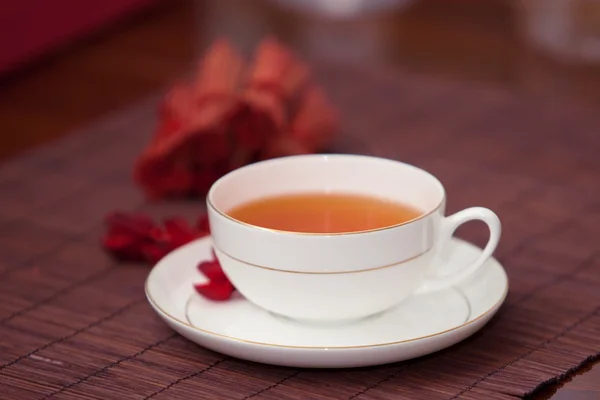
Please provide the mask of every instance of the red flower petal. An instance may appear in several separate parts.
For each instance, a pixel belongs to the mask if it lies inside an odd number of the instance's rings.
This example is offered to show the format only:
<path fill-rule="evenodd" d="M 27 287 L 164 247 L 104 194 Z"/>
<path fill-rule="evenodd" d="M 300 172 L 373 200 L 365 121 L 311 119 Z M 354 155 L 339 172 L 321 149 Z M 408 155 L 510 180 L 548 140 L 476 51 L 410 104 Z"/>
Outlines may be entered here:
<path fill-rule="evenodd" d="M 155 263 L 171 251 L 198 238 L 208 234 L 207 230 L 191 226 L 184 220 L 180 218 L 172 218 L 164 220 L 164 228 L 157 225 L 147 216 L 140 214 L 127 214 L 119 212 L 108 215 L 106 221 L 108 226 L 107 231 L 102 240 L 102 244 L 105 250 L 119 260 L 132 261 L 143 261 L 151 263 Z"/>
<path fill-rule="evenodd" d="M 232 284 L 228 281 L 220 282 L 212 281 L 206 284 L 198 284 L 194 285 L 195 290 L 201 295 L 209 299 L 217 301 L 224 301 L 229 299 L 232 295 L 235 289 Z"/>
<path fill-rule="evenodd" d="M 198 269 L 211 281 L 219 282 L 228 281 L 227 277 L 223 271 L 218 260 L 214 259 L 209 261 L 204 261 L 198 264 Z"/>

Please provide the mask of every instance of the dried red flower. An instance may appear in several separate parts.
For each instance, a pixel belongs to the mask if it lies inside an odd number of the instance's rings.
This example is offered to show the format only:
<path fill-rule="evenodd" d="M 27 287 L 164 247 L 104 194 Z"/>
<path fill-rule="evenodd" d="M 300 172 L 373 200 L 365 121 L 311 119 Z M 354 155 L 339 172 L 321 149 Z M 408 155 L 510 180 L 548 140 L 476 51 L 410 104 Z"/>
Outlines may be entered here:
<path fill-rule="evenodd" d="M 211 300 L 218 301 L 224 301 L 230 299 L 235 290 L 234 286 L 228 281 L 222 282 L 210 281 L 205 284 L 198 284 L 194 285 L 195 290 L 201 295 Z"/>
<path fill-rule="evenodd" d="M 198 266 L 199 271 L 204 275 L 210 280 L 220 282 L 227 281 L 228 279 L 221 267 L 217 259 L 212 259 L 214 260 L 209 260 L 201 262 Z"/>
<path fill-rule="evenodd" d="M 208 279 L 208 282 L 204 284 L 195 284 L 194 287 L 197 292 L 201 295 L 212 300 L 219 301 L 228 300 L 236 290 L 222 269 L 219 262 L 216 258 L 213 250 L 213 259 L 201 262 L 198 266 L 199 271 Z"/>
<path fill-rule="evenodd" d="M 214 181 L 231 170 L 252 162 L 285 155 L 312 153 L 325 150 L 333 141 L 338 125 L 336 113 L 323 91 L 313 82 L 309 68 L 284 46 L 274 39 L 268 37 L 258 46 L 251 64 L 247 64 L 236 49 L 225 40 L 218 40 L 210 46 L 200 63 L 196 76 L 189 82 L 175 85 L 165 97 L 159 111 L 159 121 L 154 137 L 138 158 L 134 171 L 135 179 L 150 198 L 162 198 L 176 196 L 204 196 Z"/>
<path fill-rule="evenodd" d="M 119 260 L 126 261 L 155 263 L 171 251 L 193 240 L 209 234 L 208 225 L 204 216 L 199 220 L 197 226 L 192 228 L 185 220 L 178 218 L 171 218 L 163 220 L 163 228 L 147 216 L 142 214 L 128 214 L 121 212 L 114 212 L 106 217 L 105 221 L 107 229 L 102 241 L 104 249 Z"/>

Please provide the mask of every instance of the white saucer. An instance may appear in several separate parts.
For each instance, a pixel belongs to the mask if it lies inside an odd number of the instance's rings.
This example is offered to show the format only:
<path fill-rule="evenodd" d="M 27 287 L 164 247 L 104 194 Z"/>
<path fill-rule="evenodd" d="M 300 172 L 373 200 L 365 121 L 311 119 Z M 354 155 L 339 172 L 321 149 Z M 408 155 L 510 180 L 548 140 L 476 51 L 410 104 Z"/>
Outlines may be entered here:
<path fill-rule="evenodd" d="M 357 367 L 391 363 L 425 355 L 453 345 L 470 336 L 486 324 L 500 307 L 508 293 L 508 280 L 504 270 L 497 260 L 491 258 L 479 272 L 453 288 L 429 294 L 414 296 L 392 310 L 357 322 L 343 325 L 321 326 L 308 325 L 274 315 L 255 306 L 238 294 L 230 300 L 223 302 L 212 302 L 194 292 L 193 284 L 206 280 L 196 267 L 200 260 L 211 258 L 211 238 L 203 238 L 175 250 L 160 261 L 152 270 L 146 282 L 146 295 L 152 307 L 168 325 L 185 337 L 209 349 L 238 358 L 269 364 L 296 367 L 325 368 L 338 368 Z M 461 240 L 454 238 L 443 252 L 443 258 L 450 268 L 455 264 L 464 264 L 476 258 L 482 249 Z"/>

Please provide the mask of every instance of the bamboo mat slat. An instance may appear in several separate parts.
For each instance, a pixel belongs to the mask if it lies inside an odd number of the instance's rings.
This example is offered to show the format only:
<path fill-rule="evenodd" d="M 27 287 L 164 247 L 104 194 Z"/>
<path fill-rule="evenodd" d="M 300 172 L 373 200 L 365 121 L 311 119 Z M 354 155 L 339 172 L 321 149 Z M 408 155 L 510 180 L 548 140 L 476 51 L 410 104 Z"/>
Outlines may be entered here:
<path fill-rule="evenodd" d="M 343 133 L 335 150 L 396 158 L 420 166 L 439 176 L 448 189 L 448 213 L 477 204 L 498 211 L 505 229 L 496 255 L 504 263 L 512 283 L 507 302 L 488 326 L 468 340 L 436 354 L 398 364 L 352 370 L 300 370 L 255 364 L 222 356 L 194 345 L 173 332 L 154 315 L 144 297 L 143 286 L 149 268 L 131 264 L 115 264 L 98 245 L 103 215 L 115 209 L 143 211 L 155 217 L 177 214 L 191 219 L 203 211 L 203 201 L 148 204 L 130 178 L 132 161 L 152 132 L 157 97 L 59 141 L 31 151 L 0 166 L 0 398 L 13 400 L 44 399 L 322 399 L 499 399 L 521 397 L 600 355 L 600 156 L 600 114 L 557 99 L 527 97 L 488 88 L 432 80 L 419 76 L 324 67 L 318 73 L 343 113 Z M 481 245 L 487 238 L 480 226 L 465 226 L 458 235 Z"/>

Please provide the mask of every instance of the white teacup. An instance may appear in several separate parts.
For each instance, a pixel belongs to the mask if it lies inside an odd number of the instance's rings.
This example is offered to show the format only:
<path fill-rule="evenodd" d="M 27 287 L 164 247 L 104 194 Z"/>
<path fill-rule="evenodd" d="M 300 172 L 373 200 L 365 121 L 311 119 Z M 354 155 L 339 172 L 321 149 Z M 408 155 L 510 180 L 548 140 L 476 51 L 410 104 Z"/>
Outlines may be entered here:
<path fill-rule="evenodd" d="M 214 183 L 207 197 L 209 222 L 215 251 L 225 273 L 242 295 L 255 304 L 269 311 L 290 318 L 315 322 L 352 320 L 369 316 L 394 307 L 413 294 L 446 288 L 462 280 L 482 266 L 495 250 L 501 234 L 501 224 L 495 213 L 485 208 L 473 207 L 445 217 L 445 190 L 439 180 L 426 171 L 407 164 L 387 159 L 357 155 L 301 155 L 274 159 L 249 165 L 231 172 Z M 312 234 L 281 231 L 254 226 L 234 219 L 227 214 L 232 208 L 258 199 L 285 194 L 304 193 L 317 191 L 362 194 L 394 200 L 423 211 L 419 218 L 397 225 L 369 231 L 333 234 Z M 480 257 L 471 264 L 441 276 L 441 263 L 436 260 L 438 251 L 460 225 L 470 220 L 481 220 L 489 226 L 490 238 Z"/>

